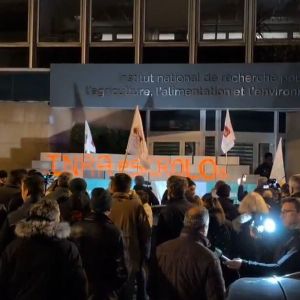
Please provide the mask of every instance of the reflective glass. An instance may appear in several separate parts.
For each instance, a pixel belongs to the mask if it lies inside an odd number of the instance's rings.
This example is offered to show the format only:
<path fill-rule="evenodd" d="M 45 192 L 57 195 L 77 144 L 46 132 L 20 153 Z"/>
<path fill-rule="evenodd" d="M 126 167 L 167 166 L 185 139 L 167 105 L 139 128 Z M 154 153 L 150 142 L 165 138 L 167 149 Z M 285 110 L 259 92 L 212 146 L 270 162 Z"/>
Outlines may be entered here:
<path fill-rule="evenodd" d="M 80 42 L 80 0 L 39 0 L 39 42 Z"/>
<path fill-rule="evenodd" d="M 145 36 L 147 41 L 187 41 L 188 25 L 188 0 L 151 0 L 146 2 L 146 29 Z"/>
<path fill-rule="evenodd" d="M 91 42 L 112 41 L 133 41 L 133 0 L 93 0 L 92 3 L 91 33 Z"/>
<path fill-rule="evenodd" d="M 28 23 L 28 0 L 0 0 L 0 42 L 25 42 L 29 39 L 27 37 Z"/>
<path fill-rule="evenodd" d="M 256 40 L 265 39 L 300 39 L 300 0 L 257 0 L 257 12 L 256 35 Z"/>
<path fill-rule="evenodd" d="M 242 40 L 244 35 L 244 0 L 201 0 L 200 11 L 200 39 L 209 41 L 212 40 Z"/>

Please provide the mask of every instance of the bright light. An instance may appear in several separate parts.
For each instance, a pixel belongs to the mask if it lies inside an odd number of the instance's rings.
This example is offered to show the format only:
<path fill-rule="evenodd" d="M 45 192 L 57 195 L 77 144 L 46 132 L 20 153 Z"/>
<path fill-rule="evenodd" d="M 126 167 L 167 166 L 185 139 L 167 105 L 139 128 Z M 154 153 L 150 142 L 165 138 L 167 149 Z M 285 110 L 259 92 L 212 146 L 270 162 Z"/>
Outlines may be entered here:
<path fill-rule="evenodd" d="M 264 227 L 266 232 L 273 233 L 276 229 L 276 225 L 274 221 L 272 219 L 268 218 L 264 221 Z"/>

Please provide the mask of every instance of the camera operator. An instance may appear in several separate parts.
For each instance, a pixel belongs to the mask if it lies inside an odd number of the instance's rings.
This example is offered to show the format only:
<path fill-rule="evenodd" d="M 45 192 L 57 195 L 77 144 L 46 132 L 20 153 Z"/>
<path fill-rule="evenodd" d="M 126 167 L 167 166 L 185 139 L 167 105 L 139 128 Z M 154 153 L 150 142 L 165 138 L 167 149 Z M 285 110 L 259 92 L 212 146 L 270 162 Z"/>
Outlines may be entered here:
<path fill-rule="evenodd" d="M 149 198 L 149 203 L 151 206 L 155 205 L 159 205 L 159 202 L 157 198 L 153 192 L 152 191 L 150 187 L 146 186 L 144 177 L 142 176 L 137 176 L 134 178 L 135 184 L 133 188 L 136 191 L 142 190 L 148 194 Z"/>
<path fill-rule="evenodd" d="M 285 227 L 290 231 L 291 237 L 287 242 L 280 247 L 278 258 L 275 263 L 262 263 L 253 261 L 249 261 L 238 258 L 225 262 L 226 265 L 231 269 L 239 270 L 242 276 L 260 276 L 283 275 L 300 271 L 300 263 L 299 265 L 300 257 L 300 199 L 295 197 L 289 197 L 282 200 L 281 216 Z"/>

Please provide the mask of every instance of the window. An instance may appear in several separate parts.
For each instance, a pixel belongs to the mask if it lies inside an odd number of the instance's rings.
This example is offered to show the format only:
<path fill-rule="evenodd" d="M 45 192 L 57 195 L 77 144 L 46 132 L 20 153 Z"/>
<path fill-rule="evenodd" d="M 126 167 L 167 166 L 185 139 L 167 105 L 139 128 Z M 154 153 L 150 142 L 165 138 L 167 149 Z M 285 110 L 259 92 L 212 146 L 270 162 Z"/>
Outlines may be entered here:
<path fill-rule="evenodd" d="M 245 48 L 236 46 L 237 47 L 229 46 L 220 46 L 216 47 L 212 46 L 213 47 L 199 47 L 198 54 L 198 62 L 201 63 L 241 63 L 245 62 Z"/>
<path fill-rule="evenodd" d="M 298 45 L 285 45 L 287 46 L 282 45 L 282 46 L 273 45 L 271 46 L 256 46 L 254 49 L 254 62 L 299 62 L 300 60 L 300 46 Z"/>
<path fill-rule="evenodd" d="M 0 0 L 0 42 L 27 42 L 28 38 L 27 39 L 28 23 L 28 0 Z"/>
<path fill-rule="evenodd" d="M 134 48 L 126 47 L 91 47 L 90 49 L 90 53 L 89 62 L 92 63 L 134 63 Z"/>
<path fill-rule="evenodd" d="M 206 41 L 219 40 L 243 40 L 244 34 L 243 26 L 244 20 L 244 0 L 227 0 L 217 1 L 205 0 L 201 0 L 200 13 L 200 39 Z"/>
<path fill-rule="evenodd" d="M 143 63 L 188 63 L 189 61 L 189 49 L 186 47 L 146 47 L 144 48 L 143 59 Z"/>
<path fill-rule="evenodd" d="M 19 48 L 0 48 L 0 67 L 14 68 L 17 67 L 28 67 L 29 63 L 29 52 L 28 48 L 21 48 L 17 47 Z"/>
<path fill-rule="evenodd" d="M 92 3 L 91 33 L 91 42 L 114 41 L 133 41 L 133 0 L 93 0 Z"/>
<path fill-rule="evenodd" d="M 184 0 L 153 0 L 149 1 L 146 1 L 146 18 L 145 22 L 146 28 L 145 36 L 147 41 L 187 41 L 188 25 L 188 2 L 190 1 Z"/>
<path fill-rule="evenodd" d="M 256 35 L 256 40 L 267 39 L 300 39 L 300 5 L 299 1 L 295 0 L 279 0 L 275 1 L 265 0 L 257 0 L 257 12 Z"/>
<path fill-rule="evenodd" d="M 214 131 L 215 129 L 215 110 L 207 110 L 206 113 L 206 130 L 209 131 Z"/>
<path fill-rule="evenodd" d="M 274 131 L 274 112 L 248 111 L 230 111 L 230 116 L 233 128 L 234 131 L 245 132 L 266 132 L 266 133 Z M 222 116 L 221 120 L 222 132 L 224 126 L 226 111 L 222 111 Z"/>
<path fill-rule="evenodd" d="M 80 42 L 80 0 L 39 0 L 39 42 Z"/>
<path fill-rule="evenodd" d="M 154 142 L 153 147 L 153 155 L 179 155 L 180 153 L 180 143 L 178 142 Z"/>
<path fill-rule="evenodd" d="M 200 130 L 200 114 L 198 110 L 186 110 L 174 111 L 169 110 L 167 111 L 152 111 L 150 119 L 151 119 L 151 131 L 196 131 Z"/>

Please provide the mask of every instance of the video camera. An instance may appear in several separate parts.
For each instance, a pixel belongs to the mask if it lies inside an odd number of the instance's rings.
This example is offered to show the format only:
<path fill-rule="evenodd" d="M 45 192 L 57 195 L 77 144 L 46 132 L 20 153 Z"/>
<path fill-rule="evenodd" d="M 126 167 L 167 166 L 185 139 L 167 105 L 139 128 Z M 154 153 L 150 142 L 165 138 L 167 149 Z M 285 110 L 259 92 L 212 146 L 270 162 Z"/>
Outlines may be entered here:
<path fill-rule="evenodd" d="M 267 183 L 264 186 L 263 184 L 263 189 L 269 189 L 280 190 L 280 186 L 276 179 L 268 179 Z"/>

